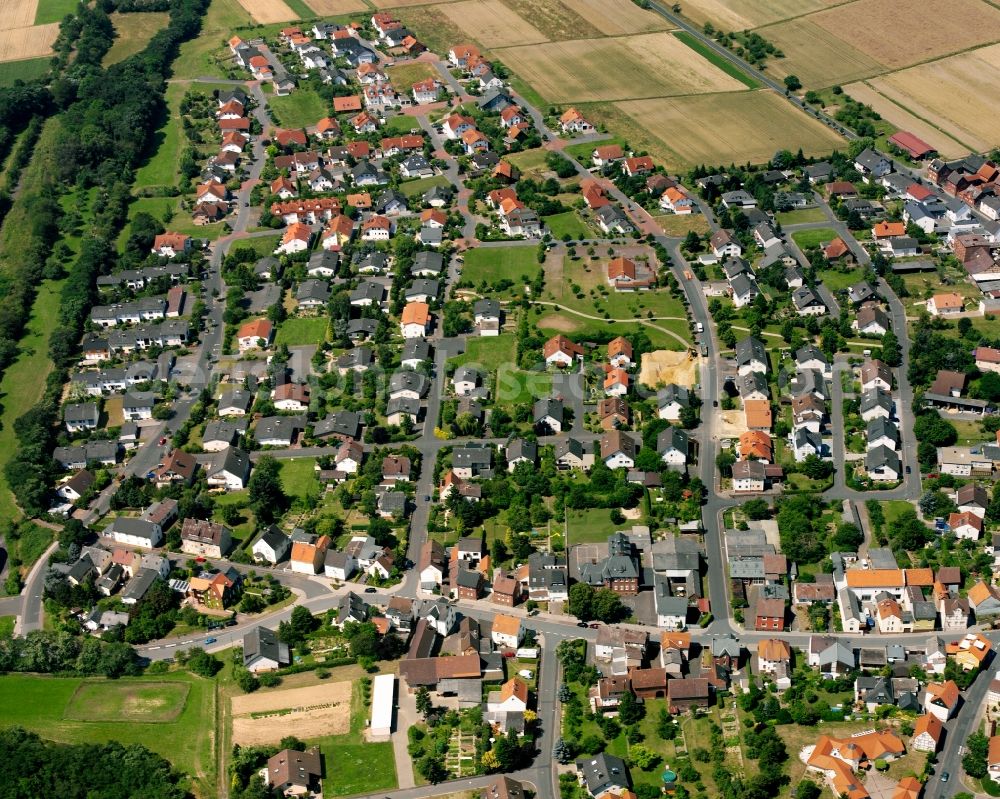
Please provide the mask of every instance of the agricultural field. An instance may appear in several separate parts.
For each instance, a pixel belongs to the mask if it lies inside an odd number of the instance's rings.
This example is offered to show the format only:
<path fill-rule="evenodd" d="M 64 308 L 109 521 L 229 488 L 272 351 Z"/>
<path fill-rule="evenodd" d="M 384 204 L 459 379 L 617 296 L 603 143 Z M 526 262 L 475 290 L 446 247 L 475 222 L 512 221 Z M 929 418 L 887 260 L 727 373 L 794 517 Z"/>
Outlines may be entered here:
<path fill-rule="evenodd" d="M 541 43 L 547 41 L 546 35 L 498 0 L 462 0 L 462 1 L 441 6 L 440 10 L 471 37 L 487 48 L 498 48 Z"/>
<path fill-rule="evenodd" d="M 596 37 L 607 35 L 607 32 L 597 27 L 566 4 L 555 0 L 504 0 L 516 13 L 536 26 L 548 39 L 553 41 Z"/>
<path fill-rule="evenodd" d="M 833 35 L 813 21 L 812 17 L 803 17 L 774 25 L 760 31 L 761 35 L 783 51 L 786 57 L 782 59 L 769 59 L 768 69 L 781 78 L 794 73 L 806 88 L 821 88 L 864 78 L 885 71 L 885 67 L 868 55 Z"/>
<path fill-rule="evenodd" d="M 102 61 L 105 66 L 119 62 L 144 49 L 153 36 L 168 24 L 168 14 L 164 12 L 132 12 L 123 14 L 115 12 L 110 15 L 115 31 L 116 37 L 114 43 Z"/>
<path fill-rule="evenodd" d="M 497 54 L 504 64 L 516 72 L 547 100 L 556 103 L 619 100 L 699 93 L 730 92 L 745 88 L 741 82 L 722 72 L 676 38 L 667 33 L 653 33 L 636 36 L 557 42 L 541 47 L 509 47 Z"/>
<path fill-rule="evenodd" d="M 876 78 L 871 80 L 852 84 L 844 87 L 845 93 L 855 100 L 868 105 L 884 119 L 898 128 L 911 132 L 930 144 L 945 158 L 955 158 L 967 153 L 972 149 L 985 149 L 962 144 L 961 137 L 968 135 L 968 131 L 956 129 L 946 132 L 945 127 L 955 128 L 951 124 L 945 123 L 943 117 L 931 122 L 917 116 L 910 110 L 898 103 L 910 101 L 897 94 L 899 101 L 895 101 L 874 88 L 874 82 L 878 82 L 886 92 L 885 79 Z M 921 96 L 926 99 L 933 91 L 927 92 L 928 87 L 921 87 Z M 934 66 L 939 68 L 952 58 L 936 62 Z M 917 67 L 902 73 L 897 73 L 894 77 L 921 69 Z M 970 120 L 963 115 L 960 119 L 962 123 L 975 120 Z M 993 47 L 978 51 L 976 55 L 982 54 Z M 952 57 L 958 59 L 963 56 Z"/>
<path fill-rule="evenodd" d="M 322 16 L 335 16 L 368 10 L 368 6 L 361 0 L 306 0 L 306 5 L 316 14 Z"/>
<path fill-rule="evenodd" d="M 664 18 L 653 12 L 641 9 L 630 0 L 561 0 L 562 4 L 571 9 L 600 31 L 602 35 L 615 36 L 649 32 L 666 29 L 670 26 Z"/>
<path fill-rule="evenodd" d="M 0 7 L 3 11 L 3 18 L 9 27 L 22 27 L 52 23 L 58 23 L 67 15 L 75 12 L 77 5 L 76 0 L 5 0 Z"/>
<path fill-rule="evenodd" d="M 741 31 L 775 23 L 783 20 L 821 10 L 830 6 L 838 4 L 844 0 L 686 0 L 681 7 L 682 15 L 700 25 L 710 21 L 715 27 L 728 31 Z"/>
<path fill-rule="evenodd" d="M 353 684 L 347 680 L 308 687 L 294 688 L 236 696 L 231 699 L 232 715 L 232 742 L 242 745 L 275 744 L 287 735 L 295 735 L 303 739 L 348 733 L 350 726 L 350 713 L 343 712 L 349 709 Z"/>
<path fill-rule="evenodd" d="M 12 85 L 17 80 L 23 80 L 28 81 L 45 74 L 49 68 L 50 59 L 46 57 L 1 63 L 0 64 L 0 87 Z"/>
<path fill-rule="evenodd" d="M 21 28 L 11 28 L 0 30 L 0 62 L 17 61 L 45 56 L 49 55 L 52 51 L 52 45 L 58 35 L 58 22 Z"/>
<path fill-rule="evenodd" d="M 645 129 L 646 135 L 660 143 L 651 154 L 666 162 L 669 168 L 683 168 L 702 163 L 713 164 L 748 161 L 758 163 L 765 162 L 779 149 L 801 149 L 808 155 L 823 155 L 842 145 L 843 140 L 819 122 L 795 110 L 775 93 L 761 92 L 640 100 L 616 103 L 615 107 L 630 117 L 634 127 Z M 627 128 L 616 132 L 613 115 L 606 120 L 610 129 L 626 138 L 635 146 L 640 145 Z"/>
<path fill-rule="evenodd" d="M 994 88 L 1000 80 L 1000 44 L 917 66 L 871 80 L 868 85 L 894 105 L 919 117 L 972 150 L 987 150 L 999 143 L 995 121 L 1000 110 Z M 886 117 L 894 121 L 892 108 L 884 108 Z"/>
<path fill-rule="evenodd" d="M 402 8 L 397 11 L 397 15 L 406 26 L 417 33 L 420 40 L 431 50 L 438 53 L 446 53 L 453 44 L 468 38 L 463 29 L 442 12 L 443 4 L 432 6 L 426 5 L 409 8 Z M 376 4 L 381 8 L 388 7 L 383 4 Z"/>
<path fill-rule="evenodd" d="M 297 20 L 299 16 L 289 5 L 282 0 L 239 0 L 240 4 L 253 18 L 257 23 L 264 24 L 287 22 Z"/>
<path fill-rule="evenodd" d="M 11 674 L 0 680 L 0 725 L 20 725 L 54 741 L 72 743 L 98 743 L 114 740 L 127 744 L 140 743 L 163 756 L 178 768 L 191 774 L 210 793 L 214 792 L 214 744 L 215 698 L 214 683 L 188 674 L 117 680 L 88 680 Z M 156 720 L 151 722 L 154 706 Z"/>

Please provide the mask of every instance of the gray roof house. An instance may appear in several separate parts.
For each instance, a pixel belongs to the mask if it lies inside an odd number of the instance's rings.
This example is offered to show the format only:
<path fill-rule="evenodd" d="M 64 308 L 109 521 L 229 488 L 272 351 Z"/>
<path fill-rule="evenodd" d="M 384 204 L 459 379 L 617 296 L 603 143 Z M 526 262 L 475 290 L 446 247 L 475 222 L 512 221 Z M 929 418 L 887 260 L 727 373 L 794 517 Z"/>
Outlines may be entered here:
<path fill-rule="evenodd" d="M 291 660 L 288 645 L 279 640 L 275 631 L 259 626 L 249 631 L 244 635 L 243 644 L 243 653 L 244 667 L 252 672 L 272 671 L 290 664 Z"/>

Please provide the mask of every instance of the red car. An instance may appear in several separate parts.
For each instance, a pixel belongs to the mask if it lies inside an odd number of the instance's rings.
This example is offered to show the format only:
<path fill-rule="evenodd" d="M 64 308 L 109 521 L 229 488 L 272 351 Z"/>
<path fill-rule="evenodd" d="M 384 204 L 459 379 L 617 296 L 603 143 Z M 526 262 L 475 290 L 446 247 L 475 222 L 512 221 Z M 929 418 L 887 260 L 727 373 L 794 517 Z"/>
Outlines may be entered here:
<path fill-rule="evenodd" d="M 159 445 L 161 446 L 166 445 L 167 441 L 167 437 L 161 437 L 159 440 Z"/>

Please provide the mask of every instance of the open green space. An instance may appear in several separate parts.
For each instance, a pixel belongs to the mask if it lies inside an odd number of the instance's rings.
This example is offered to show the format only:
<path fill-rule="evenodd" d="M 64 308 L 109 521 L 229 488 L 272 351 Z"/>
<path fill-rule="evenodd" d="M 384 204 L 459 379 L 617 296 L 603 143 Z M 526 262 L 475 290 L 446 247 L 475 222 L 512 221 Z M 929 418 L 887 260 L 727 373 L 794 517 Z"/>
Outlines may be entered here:
<path fill-rule="evenodd" d="M 294 459 L 284 459 L 280 461 L 280 473 L 282 485 L 286 493 L 291 496 L 302 498 L 310 494 L 317 495 L 319 490 L 319 485 L 316 475 L 315 466 L 316 458 L 296 458 Z"/>
<path fill-rule="evenodd" d="M 313 344 L 318 345 L 325 341 L 329 324 L 329 320 L 325 317 L 302 317 L 290 318 L 281 323 L 276 338 L 276 345 L 297 346 Z"/>
<path fill-rule="evenodd" d="M 190 683 L 175 681 L 148 682 L 126 681 L 89 680 L 80 684 L 65 708 L 64 719 L 91 722 L 113 722 L 117 721 L 144 722 L 162 724 L 176 721 L 183 711 L 190 689 Z"/>
<path fill-rule="evenodd" d="M 566 512 L 568 535 L 567 547 L 583 544 L 605 543 L 607 539 L 620 525 L 616 525 L 610 520 L 611 509 L 605 508 L 589 508 L 587 509 L 571 509 Z"/>
<path fill-rule="evenodd" d="M 54 741 L 70 743 L 102 743 L 113 739 L 127 744 L 139 743 L 160 754 L 177 767 L 198 779 L 202 786 L 210 789 L 206 795 L 214 793 L 215 755 L 215 687 L 213 682 L 184 673 L 153 678 L 125 678 L 115 681 L 102 681 L 17 674 L 9 674 L 0 679 L 0 725 L 20 725 Z M 114 706 L 125 708 L 128 691 L 137 691 L 136 695 L 160 697 L 175 703 L 179 697 L 183 708 L 173 721 L 159 722 L 139 721 L 121 715 L 108 721 L 81 721 L 67 717 L 67 712 L 75 702 L 75 696 L 82 685 L 93 686 L 84 689 L 94 704 L 90 711 L 106 718 Z M 174 683 L 182 686 L 167 693 L 161 686 Z M 160 686 L 147 695 L 145 686 Z M 184 691 L 186 686 L 186 703 L 179 691 Z M 139 710 L 131 705 L 129 712 L 135 713 Z"/>
<path fill-rule="evenodd" d="M 49 70 L 50 59 L 46 57 L 0 63 L 0 87 L 13 85 L 16 80 L 30 81 L 45 74 Z"/>
<path fill-rule="evenodd" d="M 822 222 L 826 220 L 826 216 L 820 208 L 806 208 L 802 209 L 797 209 L 785 212 L 776 213 L 776 219 L 779 224 L 784 225 L 811 223 Z"/>
<path fill-rule="evenodd" d="M 75 13 L 77 6 L 77 0 L 39 0 L 34 21 L 34 25 L 40 25 L 61 22 L 66 15 Z"/>
<path fill-rule="evenodd" d="M 225 78 L 232 58 L 230 51 L 224 44 L 239 28 L 255 26 L 253 18 L 236 0 L 213 0 L 203 18 L 200 35 L 196 38 L 183 43 L 173 65 L 174 79 L 190 79 L 204 76 Z M 233 77 L 237 76 L 237 70 L 232 68 Z M 245 71 L 240 77 L 246 77 Z"/>
<path fill-rule="evenodd" d="M 817 280 L 823 284 L 829 291 L 836 292 L 845 289 L 852 285 L 861 281 L 864 275 L 864 271 L 861 267 L 853 269 L 845 270 L 835 269 L 817 270 Z"/>
<path fill-rule="evenodd" d="M 523 284 L 531 280 L 540 268 L 537 262 L 537 247 L 533 245 L 523 246 L 481 247 L 467 251 L 461 275 L 462 282 L 472 283 L 474 287 L 482 283 L 492 285 L 507 279 L 516 285 L 518 295 Z"/>
<path fill-rule="evenodd" d="M 552 378 L 549 373 L 538 371 L 526 371 L 513 368 L 502 367 L 498 370 L 496 388 L 496 400 L 498 404 L 513 407 L 531 405 L 538 399 L 551 396 L 552 390 Z"/>
<path fill-rule="evenodd" d="M 388 136 L 408 134 L 415 129 L 419 130 L 420 126 L 412 116 L 400 114 L 390 118 L 382 128 L 383 135 Z"/>
<path fill-rule="evenodd" d="M 468 364 L 474 365 L 488 372 L 493 372 L 504 364 L 514 364 L 516 355 L 516 336 L 512 333 L 505 333 L 494 337 L 471 337 L 467 339 L 465 352 L 449 361 L 456 366 Z"/>
<path fill-rule="evenodd" d="M 822 242 L 828 242 L 837 237 L 836 231 L 829 228 L 818 228 L 793 232 L 792 237 L 798 246 L 804 251 L 812 248 L 819 247 Z"/>
<path fill-rule="evenodd" d="M 184 85 L 172 82 L 167 88 L 165 95 L 166 107 L 166 117 L 153 136 L 149 160 L 137 170 L 134 190 L 138 191 L 150 187 L 171 187 L 177 184 L 181 150 L 181 125 L 180 104 L 186 89 Z"/>
<path fill-rule="evenodd" d="M 751 89 L 756 89 L 760 87 L 759 82 L 747 74 L 734 63 L 709 47 L 686 31 L 673 31 L 673 35 L 688 47 L 694 50 L 715 66 L 730 76 L 738 80 Z"/>
<path fill-rule="evenodd" d="M 118 12 L 111 14 L 116 36 L 114 43 L 103 59 L 103 65 L 107 66 L 123 60 L 143 50 L 155 34 L 168 24 L 168 14 L 164 12 L 131 12 L 122 14 Z"/>
<path fill-rule="evenodd" d="M 568 145 L 563 151 L 586 166 L 590 165 L 593 150 L 599 147 L 617 144 L 623 147 L 623 149 L 627 147 L 627 143 L 623 138 L 612 136 L 595 141 L 590 141 Z"/>
<path fill-rule="evenodd" d="M 520 171 L 522 176 L 538 180 L 544 179 L 545 175 L 551 175 L 552 171 L 548 166 L 546 160 L 549 152 L 541 148 L 535 148 L 516 153 L 509 154 L 504 158 Z"/>
<path fill-rule="evenodd" d="M 905 512 L 909 510 L 914 510 L 913 504 L 904 500 L 888 500 L 880 503 L 883 508 L 883 512 L 885 519 L 885 526 L 887 530 L 891 530 L 900 516 Z"/>
<path fill-rule="evenodd" d="M 268 99 L 268 108 L 272 110 L 280 126 L 290 129 L 298 129 L 313 126 L 321 119 L 329 115 L 330 111 L 323 99 L 313 90 L 306 88 L 299 88 L 290 94 L 283 96 L 273 96 Z"/>
<path fill-rule="evenodd" d="M 700 235 L 704 235 L 710 231 L 708 220 L 699 213 L 693 214 L 663 214 L 654 216 L 655 221 L 668 237 L 682 238 L 692 231 Z"/>
<path fill-rule="evenodd" d="M 399 191 L 408 198 L 421 194 L 433 187 L 451 187 L 451 183 L 447 176 L 443 175 L 437 175 L 429 177 L 402 182 L 398 187 Z"/>
<path fill-rule="evenodd" d="M 306 20 L 317 19 L 319 15 L 302 0 L 285 0 L 286 4 L 295 12 L 299 19 Z"/>
<path fill-rule="evenodd" d="M 387 67 L 386 72 L 393 85 L 401 92 L 408 92 L 413 83 L 429 78 L 437 77 L 438 73 L 432 64 L 417 61 L 408 63 L 404 62 Z M 416 123 L 411 116 L 410 121 L 411 125 Z"/>
<path fill-rule="evenodd" d="M 542 221 L 549 230 L 554 238 L 561 239 L 567 236 L 569 240 L 596 238 L 597 234 L 583 221 L 574 209 L 563 213 L 542 217 Z"/>
<path fill-rule="evenodd" d="M 170 231 L 186 234 L 199 239 L 215 240 L 225 233 L 224 222 L 208 225 L 196 225 L 189 212 L 180 207 L 181 197 L 141 197 L 133 200 L 129 207 L 129 220 L 133 219 L 139 212 L 145 212 L 162 222 Z M 118 250 L 123 249 L 129 233 L 128 227 L 124 226 L 117 239 Z"/>
<path fill-rule="evenodd" d="M 31 523 L 20 527 L 17 542 L 19 558 L 23 567 L 29 569 L 42 555 L 54 539 L 54 531 L 38 524 Z"/>
<path fill-rule="evenodd" d="M 2 409 L 0 416 L 0 518 L 10 519 L 17 518 L 20 514 L 2 471 L 18 449 L 14 423 L 40 399 L 44 390 L 46 377 L 53 367 L 48 355 L 49 333 L 57 327 L 60 296 L 63 281 L 45 281 L 39 287 L 24 334 L 18 346 L 19 355 L 6 370 L 0 383 L 0 402 Z"/>
<path fill-rule="evenodd" d="M 16 622 L 16 616 L 12 615 L 0 616 L 0 640 L 12 638 Z"/>

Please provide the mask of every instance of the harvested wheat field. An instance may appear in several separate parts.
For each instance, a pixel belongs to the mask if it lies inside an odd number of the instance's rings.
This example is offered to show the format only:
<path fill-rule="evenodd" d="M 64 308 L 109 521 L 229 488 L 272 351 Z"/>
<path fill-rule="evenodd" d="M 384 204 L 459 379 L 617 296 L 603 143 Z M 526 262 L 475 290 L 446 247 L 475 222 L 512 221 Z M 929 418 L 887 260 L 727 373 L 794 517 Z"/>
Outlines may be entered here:
<path fill-rule="evenodd" d="M 812 21 L 814 16 L 784 22 L 767 28 L 760 33 L 784 52 L 785 58 L 768 60 L 768 71 L 780 77 L 795 73 L 806 88 L 819 88 L 861 79 L 886 71 L 885 67 L 873 58 L 838 38 Z"/>
<path fill-rule="evenodd" d="M 0 62 L 15 61 L 45 56 L 52 53 L 52 46 L 58 35 L 59 23 L 48 24 L 5 30 L 0 30 Z"/>
<path fill-rule="evenodd" d="M 320 685 L 238 696 L 231 699 L 232 721 L 232 741 L 241 745 L 261 745 L 275 743 L 285 736 L 292 735 L 306 739 L 346 733 L 350 728 L 350 713 L 352 684 L 349 680 Z"/>
<path fill-rule="evenodd" d="M 699 164 L 716 164 L 736 162 L 766 162 L 777 150 L 788 149 L 794 152 L 801 147 L 806 155 L 824 155 L 844 144 L 843 140 L 819 122 L 792 107 L 769 90 L 708 96 L 695 96 L 622 102 L 614 104 L 676 155 L 678 168 Z"/>
<path fill-rule="evenodd" d="M 306 0 L 306 4 L 317 14 L 323 16 L 334 16 L 352 13 L 366 10 L 369 7 L 361 0 Z"/>
<path fill-rule="evenodd" d="M 891 69 L 901 68 L 995 41 L 1000 37 L 1000 10 L 982 0 L 950 0 L 945 4 L 936 4 L 923 0 L 857 0 L 832 9 L 810 15 L 809 20 L 843 41 Z M 770 38 L 765 30 L 761 35 Z"/>
<path fill-rule="evenodd" d="M 668 29 L 670 26 L 664 18 L 653 12 L 641 9 L 632 0 L 560 0 L 563 5 L 571 9 L 606 36 L 615 36 L 649 32 Z"/>
<path fill-rule="evenodd" d="M 295 12 L 282 0 L 237 0 L 240 4 L 258 23 L 265 24 L 293 21 L 299 19 L 299 15 Z"/>
<path fill-rule="evenodd" d="M 372 0 L 372 4 L 378 9 L 414 6 L 423 6 L 427 4 L 428 0 Z M 437 0 L 438 3 L 445 2 L 449 2 L 449 0 Z"/>
<path fill-rule="evenodd" d="M 724 73 L 669 33 L 653 33 L 638 36 L 557 42 L 539 46 L 507 48 L 497 54 L 502 61 L 551 103 L 584 102 L 656 97 L 695 93 L 730 92 L 745 88 L 743 84 Z"/>
<path fill-rule="evenodd" d="M 986 151 L 1000 143 L 1000 130 L 997 126 L 1000 104 L 996 89 L 1000 82 L 1000 45 L 994 45 L 872 79 L 869 83 L 878 93 L 902 106 L 961 142 L 972 150 Z M 894 122 L 891 111 L 886 108 L 885 116 Z"/>
<path fill-rule="evenodd" d="M 805 15 L 838 4 L 844 0 L 686 0 L 681 5 L 681 14 L 700 25 L 710 21 L 715 27 L 728 31 L 740 31 L 770 24 L 794 17 Z"/>
<path fill-rule="evenodd" d="M 594 26 L 569 6 L 557 0 L 504 0 L 505 4 L 521 17 L 527 20 L 545 35 L 548 40 L 555 41 L 600 37 L 608 34 Z"/>
<path fill-rule="evenodd" d="M 855 100 L 870 106 L 882 117 L 896 127 L 914 134 L 936 148 L 939 154 L 946 158 L 955 158 L 969 153 L 972 148 L 962 143 L 943 131 L 940 119 L 933 125 L 901 107 L 876 90 L 867 81 L 844 86 L 845 93 Z M 988 149 L 983 146 L 974 149 Z M 956 136 L 961 134 L 956 130 Z"/>
<path fill-rule="evenodd" d="M 3 28 L 7 29 L 28 28 L 34 26 L 39 4 L 37 0 L 0 0 L 0 18 Z"/>
<path fill-rule="evenodd" d="M 661 384 L 675 384 L 692 388 L 696 383 L 696 360 L 686 351 L 681 352 L 675 351 L 657 350 L 645 353 L 641 357 L 641 365 L 639 377 L 639 382 L 648 387 L 653 388 Z"/>
<path fill-rule="evenodd" d="M 544 34 L 498 0 L 461 0 L 463 1 L 440 6 L 440 11 L 486 48 L 493 48 L 535 44 L 547 41 Z"/>

